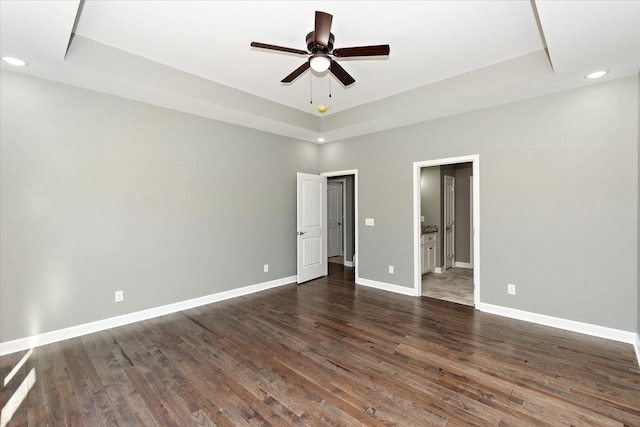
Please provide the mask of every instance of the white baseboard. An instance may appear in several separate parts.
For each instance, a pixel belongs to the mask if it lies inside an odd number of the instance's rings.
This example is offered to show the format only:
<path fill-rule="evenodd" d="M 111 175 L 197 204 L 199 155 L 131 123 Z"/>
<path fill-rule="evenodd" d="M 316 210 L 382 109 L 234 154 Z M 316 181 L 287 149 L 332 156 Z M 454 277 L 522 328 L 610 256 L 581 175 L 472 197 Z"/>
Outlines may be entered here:
<path fill-rule="evenodd" d="M 441 274 L 445 272 L 447 270 L 443 267 L 435 267 L 433 271 L 434 273 Z"/>
<path fill-rule="evenodd" d="M 208 295 L 171 304 L 122 315 L 110 318 L 58 330 L 48 332 L 37 335 L 0 343 L 0 356 L 80 336 L 116 327 L 173 313 L 184 310 L 253 293 L 296 282 L 296 275 L 283 278 Z"/>
<path fill-rule="evenodd" d="M 481 311 L 511 318 L 557 328 L 621 342 L 633 344 L 638 338 L 636 333 L 595 325 L 539 314 L 481 302 L 476 304 L 475 308 Z M 636 356 L 640 350 L 636 348 Z"/>
<path fill-rule="evenodd" d="M 351 267 L 355 266 L 354 265 L 353 261 L 349 261 L 345 260 L 344 262 L 344 266 Z"/>
<path fill-rule="evenodd" d="M 415 289 L 377 281 L 358 277 L 355 281 L 356 284 L 374 288 L 387 291 L 411 296 L 417 296 Z"/>
<path fill-rule="evenodd" d="M 640 333 L 635 335 L 634 343 L 633 343 L 636 356 L 638 363 L 639 368 L 640 366 Z"/>
<path fill-rule="evenodd" d="M 473 267 L 471 263 L 465 262 L 461 262 L 455 261 L 455 267 L 459 268 L 463 268 L 472 269 Z"/>

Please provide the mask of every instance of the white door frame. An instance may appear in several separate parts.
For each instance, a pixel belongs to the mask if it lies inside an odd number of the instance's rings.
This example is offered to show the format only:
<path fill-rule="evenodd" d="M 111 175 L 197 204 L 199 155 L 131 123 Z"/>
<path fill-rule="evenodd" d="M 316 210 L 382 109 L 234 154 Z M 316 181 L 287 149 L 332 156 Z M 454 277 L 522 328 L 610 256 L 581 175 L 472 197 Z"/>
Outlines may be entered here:
<path fill-rule="evenodd" d="M 421 168 L 471 162 L 472 164 L 472 174 L 473 204 L 472 208 L 473 226 L 472 232 L 473 240 L 473 252 L 471 261 L 474 268 L 473 272 L 474 294 L 474 305 L 477 307 L 481 301 L 480 296 L 480 194 L 479 154 L 415 162 L 413 164 L 413 208 L 414 238 L 414 295 L 421 296 L 422 292 L 422 279 L 420 262 L 421 236 L 420 207 L 421 192 L 420 183 L 420 174 Z"/>
<path fill-rule="evenodd" d="M 474 260 L 473 256 L 474 252 L 474 234 L 473 229 L 474 231 L 473 222 L 474 197 L 473 184 L 473 175 L 469 178 L 470 192 L 470 210 L 469 214 L 470 222 L 469 227 L 470 225 L 470 255 L 469 262 L 471 268 L 474 268 Z"/>
<path fill-rule="evenodd" d="M 354 178 L 354 254 L 353 261 L 355 265 L 355 277 L 356 283 L 359 279 L 359 263 L 358 259 L 359 255 L 358 222 L 358 169 L 354 169 L 348 170 L 325 172 L 319 174 L 328 178 L 333 177 L 347 176 L 352 175 Z M 346 193 L 345 190 L 343 193 L 343 198 Z M 346 204 L 343 203 L 343 209 Z"/>

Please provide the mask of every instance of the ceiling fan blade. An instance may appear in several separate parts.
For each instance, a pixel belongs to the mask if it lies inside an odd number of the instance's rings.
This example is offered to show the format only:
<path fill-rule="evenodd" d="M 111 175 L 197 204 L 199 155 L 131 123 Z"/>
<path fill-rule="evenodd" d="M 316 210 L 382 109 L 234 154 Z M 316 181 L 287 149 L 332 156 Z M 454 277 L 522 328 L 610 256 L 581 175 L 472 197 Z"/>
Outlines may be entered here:
<path fill-rule="evenodd" d="M 303 73 L 308 69 L 310 68 L 310 66 L 309 61 L 306 61 L 299 67 L 287 76 L 282 80 L 281 79 L 281 83 L 290 83 Z"/>
<path fill-rule="evenodd" d="M 257 42 L 251 42 L 251 47 L 253 47 L 265 49 L 285 52 L 297 54 L 302 55 L 308 55 L 308 52 L 303 50 L 279 46 L 268 44 Z"/>
<path fill-rule="evenodd" d="M 331 59 L 330 71 L 344 86 L 348 86 L 354 83 L 355 79 L 341 66 L 335 61 Z"/>
<path fill-rule="evenodd" d="M 332 22 L 332 15 L 324 12 L 316 11 L 315 18 L 315 31 L 314 35 L 315 39 L 315 43 L 324 46 L 328 46 L 329 41 Z"/>
<path fill-rule="evenodd" d="M 390 45 L 374 45 L 372 46 L 367 46 L 351 47 L 335 49 L 333 51 L 333 55 L 337 57 L 348 57 L 371 56 L 382 56 L 389 55 L 390 49 Z"/>

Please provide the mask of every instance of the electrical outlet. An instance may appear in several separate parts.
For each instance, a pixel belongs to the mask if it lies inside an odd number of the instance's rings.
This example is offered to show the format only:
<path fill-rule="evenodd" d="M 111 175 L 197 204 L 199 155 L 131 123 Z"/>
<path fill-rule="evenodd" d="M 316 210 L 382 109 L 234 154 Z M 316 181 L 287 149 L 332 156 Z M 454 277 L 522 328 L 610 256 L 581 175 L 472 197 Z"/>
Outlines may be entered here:
<path fill-rule="evenodd" d="M 122 302 L 124 298 L 123 291 L 124 290 L 120 290 L 115 292 L 115 302 Z"/>
<path fill-rule="evenodd" d="M 390 264 L 388 269 L 390 274 L 394 274 L 394 266 L 391 265 Z"/>
<path fill-rule="evenodd" d="M 263 270 L 265 271 L 263 272 L 268 272 L 269 270 L 269 266 L 268 264 L 264 264 Z"/>
<path fill-rule="evenodd" d="M 507 287 L 507 291 L 509 295 L 516 295 L 516 285 L 514 284 L 508 284 Z"/>

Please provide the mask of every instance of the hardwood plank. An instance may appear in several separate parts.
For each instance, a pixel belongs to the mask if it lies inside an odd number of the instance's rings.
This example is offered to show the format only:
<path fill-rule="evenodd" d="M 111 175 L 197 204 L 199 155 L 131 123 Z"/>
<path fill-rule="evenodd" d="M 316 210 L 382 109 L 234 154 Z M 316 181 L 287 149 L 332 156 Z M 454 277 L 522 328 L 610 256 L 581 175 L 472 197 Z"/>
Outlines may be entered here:
<path fill-rule="evenodd" d="M 293 284 L 34 349 L 33 354 L 0 394 L 4 406 L 33 368 L 38 381 L 7 425 L 194 425 L 205 426 L 266 425 L 278 426 L 397 425 L 407 426 L 444 425 L 546 425 L 605 426 L 640 425 L 640 376 L 632 346 L 478 312 L 472 308 L 438 300 L 397 295 L 353 284 L 353 269 L 331 263 L 329 276 L 298 286 Z M 25 353 L 0 357 L 0 374 L 5 377 Z"/>

